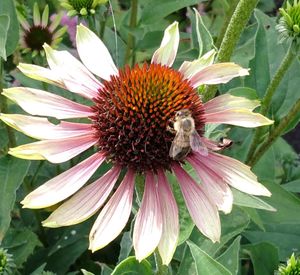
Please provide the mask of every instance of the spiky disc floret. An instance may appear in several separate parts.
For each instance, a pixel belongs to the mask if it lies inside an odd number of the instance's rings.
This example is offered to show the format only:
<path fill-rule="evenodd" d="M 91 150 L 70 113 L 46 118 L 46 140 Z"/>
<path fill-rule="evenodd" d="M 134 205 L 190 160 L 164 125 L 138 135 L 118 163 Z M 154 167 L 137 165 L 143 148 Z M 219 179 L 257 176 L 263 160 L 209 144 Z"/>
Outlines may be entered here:
<path fill-rule="evenodd" d="M 280 266 L 278 271 L 274 274 L 281 275 L 299 275 L 300 273 L 300 259 L 295 257 L 294 253 L 293 253 L 290 258 L 287 262 L 287 265 L 282 265 Z"/>
<path fill-rule="evenodd" d="M 95 13 L 95 10 L 98 5 L 102 4 L 107 2 L 107 0 L 61 0 L 61 5 L 68 10 L 68 16 L 73 16 L 78 15 L 85 16 L 90 15 Z"/>
<path fill-rule="evenodd" d="M 119 71 L 119 76 L 112 76 L 110 80 L 103 83 L 104 87 L 99 90 L 99 95 L 94 108 L 96 115 L 92 118 L 99 137 L 98 143 L 100 150 L 105 152 L 108 158 L 124 167 L 131 167 L 138 171 L 155 170 L 159 168 L 169 169 L 172 160 L 169 156 L 169 151 L 174 135 L 167 129 L 174 117 L 175 112 L 182 109 L 189 109 L 195 121 L 197 131 L 201 134 L 204 124 L 202 103 L 200 98 L 196 91 L 192 88 L 188 80 L 184 79 L 182 74 L 168 67 L 157 64 L 145 65 L 140 68 L 137 64 L 132 70 L 128 67 Z"/>
<path fill-rule="evenodd" d="M 42 51 L 44 43 L 51 45 L 51 44 L 53 40 L 53 35 L 47 27 L 44 27 L 40 25 L 36 26 L 34 25 L 30 27 L 30 29 L 25 31 L 24 34 L 24 40 L 28 48 L 30 48 L 33 52 L 34 50 L 38 51 Z"/>
<path fill-rule="evenodd" d="M 286 40 L 295 40 L 300 38 L 300 3 L 298 0 L 294 0 L 293 4 L 291 5 L 288 0 L 286 3 L 286 8 L 281 8 L 279 9 L 280 13 L 282 16 L 279 21 L 279 23 L 276 27 L 279 33 L 279 42 L 281 43 Z"/>
<path fill-rule="evenodd" d="M 0 248 L 0 274 L 3 275 L 9 275 L 14 274 L 15 264 L 13 260 L 13 259 L 12 255 L 8 253 L 6 249 Z"/>

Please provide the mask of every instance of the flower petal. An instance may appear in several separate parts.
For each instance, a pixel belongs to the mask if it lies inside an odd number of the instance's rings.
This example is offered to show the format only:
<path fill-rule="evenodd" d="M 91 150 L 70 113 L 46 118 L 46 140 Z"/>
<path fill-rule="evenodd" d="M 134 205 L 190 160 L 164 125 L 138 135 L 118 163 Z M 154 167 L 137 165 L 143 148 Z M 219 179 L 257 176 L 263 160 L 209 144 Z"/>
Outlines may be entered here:
<path fill-rule="evenodd" d="M 45 50 L 48 63 L 51 69 L 56 75 L 62 79 L 65 85 L 71 92 L 79 94 L 88 98 L 92 98 L 97 97 L 98 93 L 98 89 L 102 87 L 102 85 L 87 69 L 81 62 L 74 57 L 67 51 L 60 51 L 54 50 L 48 45 L 44 44 L 44 48 Z"/>
<path fill-rule="evenodd" d="M 212 50 L 208 52 L 200 58 L 191 62 L 186 61 L 184 62 L 183 63 L 179 69 L 179 70 L 185 77 L 185 78 L 189 79 L 197 73 L 212 64 L 213 64 L 214 58 L 216 54 L 216 50 Z"/>
<path fill-rule="evenodd" d="M 152 253 L 158 245 L 162 235 L 162 217 L 160 201 L 158 195 L 157 188 L 154 176 L 151 172 L 147 172 L 146 176 L 144 193 L 142 201 L 141 206 L 136 216 L 133 234 L 133 244 L 137 260 L 141 261 Z"/>
<path fill-rule="evenodd" d="M 164 36 L 161 43 L 160 47 L 155 51 L 152 58 L 151 63 L 159 64 L 168 66 L 171 67 L 176 57 L 177 52 L 179 43 L 179 35 L 178 22 L 175 21 L 174 23 L 167 27 L 167 28 L 164 32 Z"/>
<path fill-rule="evenodd" d="M 159 200 L 161 204 L 162 217 L 163 223 L 163 229 L 161 238 L 158 247 L 158 249 L 162 259 L 162 263 L 167 266 L 171 261 L 177 246 L 178 239 L 179 235 L 179 231 L 178 208 L 176 202 L 163 170 L 158 170 L 158 185 L 159 193 L 158 191 Z"/>
<path fill-rule="evenodd" d="M 65 202 L 60 206 L 43 222 L 43 226 L 50 227 L 54 227 L 67 226 L 79 223 L 87 219 L 97 212 L 104 203 L 108 197 L 112 190 L 119 176 L 121 170 L 119 166 L 115 166 L 99 179 L 91 184 L 88 185 L 78 192 L 71 198 Z"/>
<path fill-rule="evenodd" d="M 248 69 L 245 69 L 234 63 L 233 63 L 227 62 L 229 63 L 223 63 L 213 64 L 209 66 L 194 74 L 190 79 L 191 84 L 195 88 L 202 84 L 215 84 L 226 83 L 230 81 L 232 79 L 236 77 L 242 76 L 249 75 Z"/>
<path fill-rule="evenodd" d="M 268 189 L 258 182 L 255 174 L 251 172 L 250 167 L 244 164 L 239 161 L 229 157 L 215 153 L 209 152 L 208 156 L 204 158 L 204 157 L 197 153 L 194 154 L 199 161 L 203 163 L 217 174 L 221 178 L 233 187 L 243 192 L 254 195 L 271 196 L 271 194 Z"/>
<path fill-rule="evenodd" d="M 100 77 L 106 80 L 110 80 L 110 75 L 118 75 L 118 71 L 115 65 L 109 52 L 106 47 L 100 39 L 91 31 L 86 27 L 82 25 L 77 26 L 76 42 L 79 55 L 82 61 L 89 70 Z"/>
<path fill-rule="evenodd" d="M 5 89 L 2 94 L 18 104 L 23 110 L 32 115 L 36 115 L 45 116 L 55 117 L 58 119 L 77 118 L 86 117 L 94 115 L 94 113 L 90 107 L 80 104 L 51 93 L 36 89 L 20 87 L 13 88 Z"/>
<path fill-rule="evenodd" d="M 65 199 L 70 196 L 78 190 L 84 185 L 97 169 L 105 159 L 104 155 L 100 153 L 97 153 L 68 170 L 48 181 L 26 196 L 22 203 L 24 208 L 32 208 L 34 209 L 47 207 L 55 204 Z"/>
<path fill-rule="evenodd" d="M 205 166 L 205 163 L 202 163 L 195 158 L 192 155 L 188 157 L 188 161 L 190 162 L 197 174 L 200 179 L 202 184 L 203 190 L 210 199 L 213 202 L 217 205 L 218 209 L 222 211 L 226 214 L 230 213 L 232 209 L 233 201 L 233 196 L 231 191 L 229 187 L 225 181 L 221 178 L 211 169 Z"/>
<path fill-rule="evenodd" d="M 53 84 L 62 88 L 66 88 L 63 82 L 59 76 L 55 73 L 49 69 L 41 67 L 42 66 L 33 65 L 31 64 L 19 63 L 18 68 L 22 73 L 31 78 L 37 80 L 45 82 L 51 84 Z"/>
<path fill-rule="evenodd" d="M 8 153 L 16 157 L 24 159 L 37 160 L 42 160 L 46 159 L 53 163 L 61 163 L 69 160 L 92 146 L 97 143 L 98 139 L 94 134 L 90 134 L 81 136 L 56 140 L 45 140 L 31 143 L 12 148 L 10 148 Z"/>
<path fill-rule="evenodd" d="M 134 187 L 134 177 L 135 179 L 134 171 L 129 170 L 125 176 L 121 184 L 116 191 L 112 197 L 107 203 L 102 210 L 94 224 L 90 234 L 90 245 L 89 249 L 93 252 L 105 246 L 118 236 L 121 232 L 125 226 L 129 218 L 131 212 L 133 195 Z"/>
<path fill-rule="evenodd" d="M 175 163 L 171 166 L 177 178 L 185 201 L 190 214 L 194 222 L 198 228 L 203 234 L 214 242 L 219 241 L 221 233 L 221 227 L 220 223 L 219 214 L 216 206 L 212 204 L 210 200 L 202 189 L 203 187 L 195 182 L 179 164 Z"/>
<path fill-rule="evenodd" d="M 31 137 L 38 139 L 61 139 L 85 135 L 93 133 L 92 124 L 75 123 L 62 121 L 58 124 L 54 124 L 50 122 L 47 118 L 36 117 L 16 114 L 6 114 L 0 113 L 0 120 L 17 130 Z"/>
<path fill-rule="evenodd" d="M 246 98 L 233 96 L 229 94 L 225 94 L 215 98 L 204 104 L 205 112 L 205 121 L 208 123 L 220 123 L 229 124 L 246 127 L 255 127 L 272 124 L 274 122 L 265 117 L 258 113 L 254 113 L 251 111 L 260 105 L 258 100 L 250 100 Z"/>

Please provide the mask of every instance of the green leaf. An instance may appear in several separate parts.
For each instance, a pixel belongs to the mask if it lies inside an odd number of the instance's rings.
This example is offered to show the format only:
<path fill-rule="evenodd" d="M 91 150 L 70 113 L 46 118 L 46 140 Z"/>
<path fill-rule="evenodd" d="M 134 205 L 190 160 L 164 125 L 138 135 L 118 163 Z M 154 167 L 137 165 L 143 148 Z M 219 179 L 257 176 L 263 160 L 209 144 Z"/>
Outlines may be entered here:
<path fill-rule="evenodd" d="M 299 179 L 292 181 L 285 184 L 281 185 L 284 189 L 291 192 L 300 193 L 300 179 Z"/>
<path fill-rule="evenodd" d="M 0 159 L 0 220 L 0 243 L 3 238 L 7 229 L 8 229 L 11 220 L 11 216 L 10 212 L 12 211 L 16 198 L 16 192 L 19 187 L 23 181 L 23 180 L 27 173 L 27 172 L 31 162 L 19 159 L 9 156 L 7 156 Z"/>
<path fill-rule="evenodd" d="M 95 275 L 95 274 L 84 269 L 81 269 L 82 274 L 85 275 Z"/>
<path fill-rule="evenodd" d="M 147 24 L 151 24 L 156 21 L 163 18 L 172 13 L 185 7 L 186 7 L 198 4 L 204 1 L 205 0 L 163 0 L 165 1 L 157 0 L 148 0 L 145 5 L 142 11 L 141 19 L 142 23 Z"/>
<path fill-rule="evenodd" d="M 0 15 L 0 57 L 1 57 L 6 61 L 7 56 L 6 53 L 6 44 L 7 36 L 9 25 L 10 17 L 9 19 L 8 15 L 4 14 L 5 15 Z"/>
<path fill-rule="evenodd" d="M 234 96 L 240 97 L 244 97 L 251 100 L 256 100 L 258 98 L 256 90 L 252 89 L 253 88 L 243 87 L 237 87 L 229 90 L 228 93 Z"/>
<path fill-rule="evenodd" d="M 231 188 L 233 194 L 234 200 L 234 204 L 245 207 L 255 208 L 257 209 L 261 209 L 269 211 L 276 211 L 276 209 L 258 197 L 250 195 L 233 188 Z"/>
<path fill-rule="evenodd" d="M 278 249 L 273 245 L 269 243 L 262 243 L 250 245 L 244 245 L 243 247 L 243 251 L 247 253 L 250 257 L 252 261 L 254 269 L 254 274 L 257 275 L 274 274 L 274 271 L 277 270 L 279 262 L 278 255 Z"/>
<path fill-rule="evenodd" d="M 189 13 L 191 18 L 192 24 L 192 40 L 194 48 L 200 49 L 199 50 L 199 57 L 206 53 L 212 49 L 215 48 L 212 36 L 207 28 L 204 23 L 201 16 L 198 11 L 194 8 L 193 10 L 189 9 L 188 10 Z"/>
<path fill-rule="evenodd" d="M 20 229 L 10 229 L 3 240 L 2 246 L 8 249 L 9 253 L 13 254 L 15 263 L 19 268 L 24 263 L 33 252 L 36 247 L 42 245 L 38 238 L 38 237 L 35 233 L 28 229 L 24 228 L 22 230 Z"/>
<path fill-rule="evenodd" d="M 222 255 L 217 258 L 218 262 L 222 264 L 225 267 L 233 274 L 238 274 L 239 266 L 239 258 L 240 244 L 241 236 L 238 236 L 227 249 Z"/>
<path fill-rule="evenodd" d="M 199 247 L 193 243 L 189 241 L 188 240 L 188 244 L 190 248 L 194 261 L 195 261 L 197 274 L 223 275 L 231 275 L 230 271 L 227 269 L 222 265 L 211 257 L 204 251 Z"/>
<path fill-rule="evenodd" d="M 3 1 L 0 1 L 0 14 L 3 15 L 8 15 L 10 19 L 9 22 L 9 26 L 7 39 L 5 48 L 6 50 L 6 56 L 8 56 L 12 54 L 15 50 L 18 44 L 19 38 L 19 25 L 14 4 L 15 3 L 11 0 L 7 0 Z"/>
<path fill-rule="evenodd" d="M 132 275 L 130 274 L 143 275 L 151 275 L 153 274 L 152 269 L 150 263 L 146 260 L 140 261 L 142 262 L 137 261 L 135 257 L 131 256 L 133 257 L 129 257 L 121 262 L 121 263 L 117 265 L 112 274 L 113 275 L 121 275 L 125 274 Z"/>

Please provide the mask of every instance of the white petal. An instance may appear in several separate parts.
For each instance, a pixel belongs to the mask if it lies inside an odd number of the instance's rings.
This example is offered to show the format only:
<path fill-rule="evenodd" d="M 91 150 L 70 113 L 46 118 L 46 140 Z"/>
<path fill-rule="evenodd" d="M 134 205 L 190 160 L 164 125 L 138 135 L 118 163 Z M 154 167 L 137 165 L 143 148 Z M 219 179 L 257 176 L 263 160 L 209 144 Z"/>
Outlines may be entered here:
<path fill-rule="evenodd" d="M 202 84 L 215 84 L 226 83 L 230 81 L 232 79 L 236 77 L 242 76 L 249 75 L 248 69 L 245 69 L 234 63 L 220 63 L 216 64 L 213 64 L 203 69 L 191 77 L 190 81 L 193 87 L 197 87 Z"/>
<path fill-rule="evenodd" d="M 64 82 L 65 86 L 73 92 L 81 95 L 91 99 L 98 96 L 98 89 L 102 87 L 102 84 L 89 72 L 85 66 L 68 52 L 66 51 L 60 51 L 54 50 L 49 46 L 45 44 L 44 47 L 48 63 L 51 69 L 55 74 L 59 75 Z"/>
<path fill-rule="evenodd" d="M 144 193 L 141 206 L 137 214 L 133 234 L 133 244 L 137 260 L 141 261 L 152 253 L 158 245 L 162 235 L 162 218 L 160 202 L 158 197 L 157 188 L 154 176 L 151 172 L 148 172 L 146 176 L 145 187 Z"/>
<path fill-rule="evenodd" d="M 155 51 L 152 58 L 151 63 L 159 64 L 168 66 L 171 67 L 176 57 L 177 52 L 179 43 L 179 35 L 178 22 L 174 22 L 174 23 L 167 27 L 167 28 L 164 32 L 164 36 L 161 43 L 160 47 Z"/>
<path fill-rule="evenodd" d="M 78 192 L 71 198 L 64 203 L 59 207 L 43 222 L 43 226 L 50 227 L 54 227 L 67 226 L 79 223 L 87 219 L 100 209 L 106 200 L 114 186 L 114 185 L 117 180 L 121 170 L 119 166 L 115 166 L 99 179 L 85 187 Z"/>
<path fill-rule="evenodd" d="M 162 216 L 163 222 L 163 229 L 161 239 L 158 246 L 158 249 L 162 259 L 162 263 L 167 266 L 171 261 L 173 257 L 174 253 L 176 249 L 179 235 L 179 229 L 178 210 L 176 202 L 171 189 L 164 173 L 162 170 L 158 170 L 158 194 L 161 205 Z"/>
<path fill-rule="evenodd" d="M 241 191 L 253 195 L 272 196 L 268 189 L 258 182 L 255 174 L 251 172 L 250 167 L 244 164 L 239 161 L 229 157 L 210 152 L 208 156 L 204 158 L 201 155 L 196 153 L 195 156 L 203 163 L 212 170 L 220 177 L 224 179 L 228 184 Z"/>
<path fill-rule="evenodd" d="M 118 75 L 118 71 L 115 65 L 109 52 L 106 47 L 100 39 L 91 31 L 86 27 L 82 25 L 77 26 L 76 42 L 79 55 L 82 61 L 89 70 L 100 77 L 106 80 L 110 80 L 110 76 L 114 75 Z"/>
<path fill-rule="evenodd" d="M 30 116 L 15 114 L 6 114 L 0 113 L 0 119 L 7 124 L 17 130 L 31 137 L 38 139 L 59 139 L 68 138 L 72 137 L 85 135 L 93 133 L 92 124 L 75 123 L 62 121 L 60 123 L 56 124 L 51 123 L 47 118 L 38 117 Z"/>
<path fill-rule="evenodd" d="M 10 148 L 8 152 L 9 154 L 19 158 L 34 160 L 42 160 L 46 159 L 53 163 L 61 163 L 69 160 L 92 146 L 97 143 L 98 139 L 94 134 L 89 134 L 87 135 L 68 138 L 52 140 L 45 140 L 31 143 L 19 146 L 12 148 Z"/>
<path fill-rule="evenodd" d="M 92 228 L 90 235 L 90 245 L 89 249 L 93 252 L 105 246 L 117 237 L 121 232 L 126 225 L 129 218 L 131 212 L 133 195 L 134 187 L 134 172 L 130 169 L 125 176 L 121 184 L 112 197 L 104 207 L 98 217 Z"/>
<path fill-rule="evenodd" d="M 212 50 L 208 52 L 200 58 L 191 62 L 186 61 L 184 62 L 183 63 L 179 69 L 179 70 L 185 77 L 185 78 L 189 79 L 197 73 L 213 63 L 216 52 L 215 50 Z"/>
<path fill-rule="evenodd" d="M 221 226 L 218 211 L 216 205 L 212 204 L 210 200 L 202 189 L 201 185 L 197 184 L 186 172 L 181 166 L 176 163 L 172 164 L 172 168 L 177 178 L 186 204 L 190 214 L 194 222 L 198 228 L 203 234 L 214 242 L 220 241 L 221 230 Z"/>
<path fill-rule="evenodd" d="M 65 199 L 70 196 L 78 190 L 84 185 L 97 169 L 105 159 L 104 155 L 97 153 L 89 158 L 83 161 L 72 168 L 55 177 L 39 187 L 25 197 L 25 199 L 21 202 L 24 208 L 44 208 L 55 204 Z"/>
<path fill-rule="evenodd" d="M 21 63 L 19 63 L 18 68 L 22 73 L 31 78 L 37 80 L 45 82 L 51 84 L 53 84 L 62 88 L 66 88 L 62 80 L 59 75 L 49 69 L 41 67 L 36 65 Z"/>
<path fill-rule="evenodd" d="M 46 116 L 55 117 L 59 119 L 73 118 L 77 118 L 86 117 L 94 115 L 94 113 L 90 107 L 80 104 L 51 93 L 36 89 L 19 87 L 4 89 L 4 92 L 2 94 L 18 104 L 23 110 L 32 115 Z"/>

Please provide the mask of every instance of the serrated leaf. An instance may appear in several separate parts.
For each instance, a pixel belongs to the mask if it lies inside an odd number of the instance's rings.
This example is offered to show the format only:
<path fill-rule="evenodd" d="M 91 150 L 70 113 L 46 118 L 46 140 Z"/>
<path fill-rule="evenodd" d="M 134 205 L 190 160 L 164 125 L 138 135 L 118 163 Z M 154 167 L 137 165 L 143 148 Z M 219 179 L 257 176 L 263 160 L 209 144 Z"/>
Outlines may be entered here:
<path fill-rule="evenodd" d="M 6 47 L 5 45 L 6 52 L 6 56 L 8 56 L 12 54 L 15 50 L 18 44 L 19 38 L 19 25 L 14 4 L 15 3 L 11 0 L 4 0 L 0 1 L 0 14 L 4 14 L 9 16 L 10 20 L 9 21 L 9 27 L 8 31 L 9 35 L 7 36 Z"/>
<path fill-rule="evenodd" d="M 117 265 L 112 274 L 113 275 L 133 274 L 140 275 L 152 275 L 153 273 L 150 263 L 146 260 L 140 261 L 142 262 L 137 261 L 135 257 L 128 257 L 128 258 L 124 260 L 119 264 Z"/>
<path fill-rule="evenodd" d="M 8 249 L 9 253 L 13 254 L 14 258 L 14 261 L 17 267 L 21 267 L 21 266 L 28 258 L 33 252 L 36 247 L 42 245 L 38 238 L 38 237 L 35 233 L 28 229 L 24 228 L 22 230 L 10 229 L 3 240 L 2 245 L 3 247 Z"/>
<path fill-rule="evenodd" d="M 6 56 L 7 58 L 6 51 L 6 47 L 5 49 L 7 39 L 7 35 L 9 27 L 10 17 L 9 19 L 8 15 L 4 14 L 5 15 L 0 15 L 0 57 L 2 57 L 6 62 Z"/>
<path fill-rule="evenodd" d="M 258 197 L 247 194 L 240 191 L 236 189 L 232 188 L 231 189 L 233 194 L 234 200 L 234 204 L 245 207 L 249 207 L 253 208 L 266 210 L 269 211 L 276 211 L 276 209 Z"/>
<path fill-rule="evenodd" d="M 202 275 L 200 274 L 221 275 L 231 275 L 230 271 L 210 256 L 204 251 L 199 247 L 193 243 L 189 241 L 188 240 L 188 244 L 190 248 L 193 258 L 195 262 L 197 274 Z"/>
<path fill-rule="evenodd" d="M 8 229 L 11 219 L 10 211 L 12 211 L 16 198 L 16 192 L 19 187 L 23 181 L 23 180 L 27 173 L 30 163 L 31 162 L 19 159 L 10 156 L 6 156 L 0 159 L 0 243 L 3 238 L 7 229 Z"/>
<path fill-rule="evenodd" d="M 239 256 L 240 244 L 241 236 L 238 236 L 227 249 L 224 253 L 217 258 L 218 262 L 222 264 L 225 267 L 233 274 L 238 274 L 239 266 Z"/>

